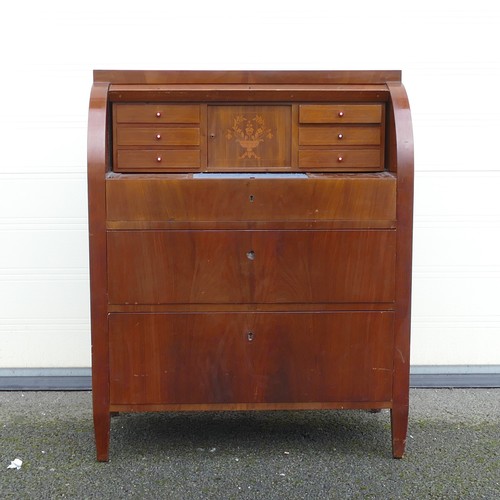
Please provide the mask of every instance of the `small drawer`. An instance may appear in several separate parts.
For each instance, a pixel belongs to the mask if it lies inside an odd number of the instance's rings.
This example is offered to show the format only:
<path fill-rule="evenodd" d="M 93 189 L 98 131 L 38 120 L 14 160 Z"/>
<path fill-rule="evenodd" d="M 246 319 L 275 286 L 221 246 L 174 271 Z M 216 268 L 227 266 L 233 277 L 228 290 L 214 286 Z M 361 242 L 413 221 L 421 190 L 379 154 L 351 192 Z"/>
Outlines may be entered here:
<path fill-rule="evenodd" d="M 328 145 L 348 146 L 363 145 L 379 145 L 381 141 L 381 132 L 379 126 L 372 126 L 358 127 L 354 126 L 338 127 L 329 127 L 309 126 L 299 128 L 299 145 L 317 146 Z"/>
<path fill-rule="evenodd" d="M 138 145 L 155 146 L 200 146 L 200 128 L 160 127 L 149 128 L 145 127 L 117 127 L 116 140 L 118 146 Z"/>
<path fill-rule="evenodd" d="M 379 149 L 361 149 L 357 150 L 353 149 L 349 150 L 341 149 L 304 149 L 299 151 L 299 168 L 322 169 L 326 171 L 366 171 L 364 172 L 384 170 L 381 164 L 381 153 Z"/>
<path fill-rule="evenodd" d="M 116 123 L 172 123 L 176 124 L 181 123 L 200 123 L 200 105 L 195 105 L 146 104 L 116 104 Z"/>
<path fill-rule="evenodd" d="M 117 150 L 117 166 L 113 169 L 117 172 L 153 172 L 172 171 L 188 169 L 199 169 L 201 164 L 200 161 L 200 150 L 177 150 L 173 149 L 163 150 Z"/>
<path fill-rule="evenodd" d="M 329 105 L 299 105 L 299 123 L 380 123 L 382 119 L 382 106 L 377 104 L 346 104 L 341 103 Z"/>

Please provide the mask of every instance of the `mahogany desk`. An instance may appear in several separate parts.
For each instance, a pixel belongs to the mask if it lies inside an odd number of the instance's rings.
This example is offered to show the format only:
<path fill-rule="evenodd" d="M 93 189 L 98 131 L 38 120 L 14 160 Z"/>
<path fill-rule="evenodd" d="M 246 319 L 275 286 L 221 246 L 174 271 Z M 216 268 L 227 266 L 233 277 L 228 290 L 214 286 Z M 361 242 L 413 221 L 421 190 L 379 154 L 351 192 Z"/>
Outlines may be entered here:
<path fill-rule="evenodd" d="M 259 72 L 95 71 L 90 103 L 88 153 L 93 399 L 97 460 L 108 460 L 111 412 L 202 410 L 365 409 L 391 409 L 393 457 L 404 454 L 408 416 L 413 174 L 413 147 L 410 109 L 399 71 Z"/>

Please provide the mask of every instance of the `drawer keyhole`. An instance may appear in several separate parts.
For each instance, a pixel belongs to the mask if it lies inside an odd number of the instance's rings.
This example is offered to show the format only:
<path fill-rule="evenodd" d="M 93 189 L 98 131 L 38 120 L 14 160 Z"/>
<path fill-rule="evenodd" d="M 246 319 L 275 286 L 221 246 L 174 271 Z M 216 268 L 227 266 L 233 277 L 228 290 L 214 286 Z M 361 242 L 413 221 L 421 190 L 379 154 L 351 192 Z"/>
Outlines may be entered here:
<path fill-rule="evenodd" d="M 248 331 L 247 334 L 247 338 L 249 342 L 250 342 L 254 340 L 254 332 L 250 331 Z"/>
<path fill-rule="evenodd" d="M 250 251 L 246 253 L 247 258 L 250 260 L 254 260 L 255 258 L 255 252 L 252 250 L 250 250 Z"/>

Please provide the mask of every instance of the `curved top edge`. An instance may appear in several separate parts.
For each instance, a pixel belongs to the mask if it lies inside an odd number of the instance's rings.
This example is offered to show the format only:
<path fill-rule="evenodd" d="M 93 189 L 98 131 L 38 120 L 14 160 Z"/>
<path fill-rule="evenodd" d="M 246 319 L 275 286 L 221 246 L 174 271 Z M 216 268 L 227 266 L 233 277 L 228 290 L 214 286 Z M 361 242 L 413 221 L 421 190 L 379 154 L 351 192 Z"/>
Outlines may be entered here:
<path fill-rule="evenodd" d="M 410 147 L 413 152 L 413 129 L 412 124 L 411 111 L 408 96 L 404 85 L 400 82 L 388 82 L 387 86 L 389 91 L 390 98 L 394 111 L 394 116 L 396 128 L 396 132 L 403 137 L 408 150 Z"/>
<path fill-rule="evenodd" d="M 87 140 L 87 151 L 88 173 L 96 171 L 103 176 L 107 166 L 106 128 L 107 122 L 107 109 L 109 98 L 108 89 L 109 85 L 102 82 L 96 82 L 92 87 L 90 97 L 89 106 Z"/>
<path fill-rule="evenodd" d="M 401 71 L 397 70 L 319 71 L 220 71 L 183 71 L 117 70 L 93 70 L 94 82 L 106 82 L 114 84 L 212 84 L 220 83 L 231 84 L 381 84 L 391 81 L 401 81 Z"/>
<path fill-rule="evenodd" d="M 400 82 L 389 82 L 387 86 L 389 90 L 390 100 L 393 109 L 394 129 L 394 139 L 396 147 L 396 155 L 395 163 L 398 176 L 402 178 L 401 174 L 404 170 L 408 178 L 413 178 L 414 164 L 414 148 L 413 131 L 411 113 L 409 101 L 404 85 Z"/>

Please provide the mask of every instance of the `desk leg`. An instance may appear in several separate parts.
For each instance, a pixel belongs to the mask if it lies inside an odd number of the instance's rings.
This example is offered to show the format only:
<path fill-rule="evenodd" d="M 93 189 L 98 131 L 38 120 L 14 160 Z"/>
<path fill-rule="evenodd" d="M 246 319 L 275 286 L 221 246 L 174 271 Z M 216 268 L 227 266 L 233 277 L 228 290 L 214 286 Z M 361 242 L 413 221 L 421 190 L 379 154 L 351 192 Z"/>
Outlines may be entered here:
<path fill-rule="evenodd" d="M 407 436 L 409 405 L 399 405 L 395 404 L 391 411 L 392 448 L 393 458 L 402 458 L 404 454 Z"/>
<path fill-rule="evenodd" d="M 94 421 L 95 439 L 97 456 L 97 460 L 101 462 L 107 462 L 109 459 L 110 426 L 110 413 L 108 412 L 98 413 L 94 412 Z"/>

